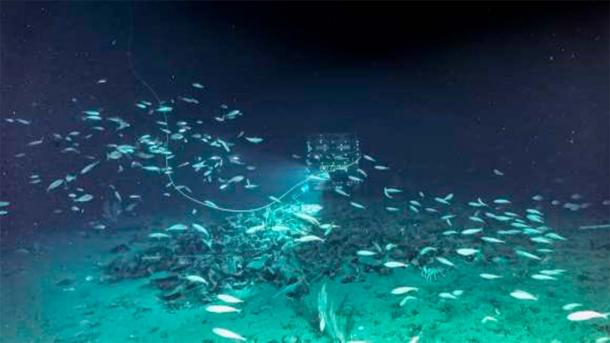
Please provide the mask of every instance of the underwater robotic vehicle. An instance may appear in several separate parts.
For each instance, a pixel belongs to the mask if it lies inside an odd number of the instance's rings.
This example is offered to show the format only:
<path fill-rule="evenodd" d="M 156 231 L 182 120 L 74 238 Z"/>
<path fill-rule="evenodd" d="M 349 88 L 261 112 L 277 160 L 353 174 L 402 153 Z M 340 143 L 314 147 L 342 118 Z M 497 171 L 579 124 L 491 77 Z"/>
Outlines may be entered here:
<path fill-rule="evenodd" d="M 323 133 L 319 134 L 314 134 L 307 137 L 307 156 L 306 161 L 309 173 L 312 174 L 327 173 L 329 177 L 328 181 L 317 186 L 320 189 L 331 189 L 337 187 L 349 187 L 354 186 L 355 182 L 347 176 L 355 174 L 358 167 L 358 163 L 361 156 L 358 137 L 355 133 Z"/>

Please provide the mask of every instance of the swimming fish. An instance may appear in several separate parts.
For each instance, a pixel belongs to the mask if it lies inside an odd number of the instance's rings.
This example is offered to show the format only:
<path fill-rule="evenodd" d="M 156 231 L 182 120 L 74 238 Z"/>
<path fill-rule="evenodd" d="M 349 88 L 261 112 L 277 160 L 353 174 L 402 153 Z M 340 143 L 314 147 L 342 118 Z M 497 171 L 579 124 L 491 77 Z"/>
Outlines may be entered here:
<path fill-rule="evenodd" d="M 585 310 L 583 311 L 579 311 L 571 313 L 567 316 L 567 319 L 571 321 L 584 321 L 594 319 L 607 319 L 610 314 L 610 313 L 600 313 L 595 311 L 589 310 Z"/>
<path fill-rule="evenodd" d="M 324 242 L 324 239 L 314 235 L 308 235 L 297 238 L 295 241 L 298 242 L 303 243 L 317 241 Z"/>
<path fill-rule="evenodd" d="M 386 197 L 391 199 L 393 197 L 390 195 L 400 193 L 403 191 L 401 190 L 396 188 L 392 188 L 384 187 L 384 194 Z"/>
<path fill-rule="evenodd" d="M 236 297 L 226 294 L 218 294 L 217 297 L 220 300 L 224 302 L 232 304 L 243 303 L 244 301 Z"/>
<path fill-rule="evenodd" d="M 461 248 L 456 250 L 456 251 L 459 255 L 466 256 L 470 256 L 479 253 L 479 251 L 478 249 L 466 248 Z"/>
<path fill-rule="evenodd" d="M 403 287 L 398 287 L 393 289 L 391 292 L 391 294 L 396 295 L 400 295 L 408 293 L 413 291 L 417 291 L 419 289 L 415 287 L 401 286 Z"/>
<path fill-rule="evenodd" d="M 346 197 L 350 197 L 350 195 L 341 188 L 340 187 L 336 187 L 335 186 L 334 191 L 337 193 L 341 195 Z"/>
<path fill-rule="evenodd" d="M 191 224 L 196 231 L 203 233 L 208 236 L 210 235 L 206 228 L 205 227 L 201 225 L 196 223 L 193 223 Z"/>
<path fill-rule="evenodd" d="M 511 291 L 510 295 L 515 298 L 521 300 L 535 301 L 539 299 L 533 295 L 532 294 L 522 290 L 516 290 L 512 292 Z"/>
<path fill-rule="evenodd" d="M 355 253 L 359 256 L 367 257 L 369 256 L 373 256 L 377 254 L 376 252 L 368 250 L 360 250 Z"/>
<path fill-rule="evenodd" d="M 91 170 L 101 162 L 98 161 L 96 161 L 88 165 L 81 169 L 80 174 L 85 174 Z"/>
<path fill-rule="evenodd" d="M 208 282 L 202 277 L 198 275 L 186 275 L 185 278 L 186 279 L 191 282 L 198 283 L 208 284 Z"/>
<path fill-rule="evenodd" d="M 213 328 L 212 330 L 214 334 L 219 335 L 217 336 L 223 337 L 229 339 L 242 341 L 246 341 L 246 338 L 235 332 L 222 328 Z"/>
<path fill-rule="evenodd" d="M 492 237 L 483 236 L 482 238 L 481 236 L 481 240 L 491 243 L 505 243 L 505 241 Z"/>
<path fill-rule="evenodd" d="M 375 159 L 369 155 L 365 154 L 363 154 L 363 158 L 371 162 L 376 162 L 376 159 Z"/>
<path fill-rule="evenodd" d="M 166 231 L 184 231 L 188 229 L 188 227 L 187 225 L 178 223 L 179 224 L 175 224 L 167 228 Z"/>
<path fill-rule="evenodd" d="M 435 259 L 439 262 L 445 265 L 453 267 L 456 265 L 447 259 L 443 257 L 436 257 Z"/>
<path fill-rule="evenodd" d="M 248 234 L 252 234 L 261 231 L 265 229 L 265 225 L 264 224 L 260 224 L 260 225 L 253 226 L 249 228 L 245 231 Z"/>
<path fill-rule="evenodd" d="M 90 194 L 85 194 L 81 196 L 75 199 L 74 198 L 74 202 L 87 202 L 93 199 L 93 196 Z"/>
<path fill-rule="evenodd" d="M 256 144 L 263 142 L 263 138 L 257 137 L 245 137 L 246 140 L 251 143 Z"/>
<path fill-rule="evenodd" d="M 493 321 L 496 322 L 498 321 L 495 317 L 491 316 L 486 316 L 481 320 L 481 324 L 482 322 L 483 324 L 489 321 Z"/>
<path fill-rule="evenodd" d="M 473 235 L 482 231 L 484 229 L 480 228 L 470 228 L 472 229 L 467 229 L 462 231 L 461 234 L 464 235 Z"/>
<path fill-rule="evenodd" d="M 294 212 L 293 215 L 298 218 L 303 220 L 311 224 L 316 226 L 320 226 L 320 222 L 314 217 L 308 214 L 301 212 Z"/>
<path fill-rule="evenodd" d="M 535 274 L 531 275 L 531 277 L 532 279 L 546 281 L 556 280 L 558 279 L 554 277 L 549 275 L 539 274 Z"/>
<path fill-rule="evenodd" d="M 167 234 L 163 233 L 152 233 L 147 237 L 151 238 L 155 238 L 157 239 L 164 238 L 170 238 L 171 236 Z"/>
<path fill-rule="evenodd" d="M 241 312 L 241 310 L 231 306 L 225 305 L 210 305 L 205 308 L 207 312 L 218 313 L 226 313 Z"/>
<path fill-rule="evenodd" d="M 484 279 L 490 280 L 502 278 L 502 276 L 493 274 L 486 273 L 482 273 L 478 275 Z"/>
<path fill-rule="evenodd" d="M 531 259 L 537 260 L 541 260 L 541 258 L 540 257 L 523 250 L 515 249 L 515 253 L 520 256 L 525 257 Z"/>
<path fill-rule="evenodd" d="M 407 264 L 401 262 L 395 261 L 388 261 L 384 263 L 384 266 L 388 268 L 396 268 L 407 267 Z"/>
<path fill-rule="evenodd" d="M 356 208 L 361 209 L 366 209 L 366 207 L 365 206 L 360 204 L 356 202 L 350 202 L 350 205 Z"/>
<path fill-rule="evenodd" d="M 58 179 L 54 181 L 48 186 L 47 191 L 48 192 L 58 187 L 64 183 L 64 179 Z"/>
<path fill-rule="evenodd" d="M 578 303 L 570 303 L 563 306 L 562 307 L 563 310 L 569 311 L 581 306 L 583 306 L 582 304 Z"/>

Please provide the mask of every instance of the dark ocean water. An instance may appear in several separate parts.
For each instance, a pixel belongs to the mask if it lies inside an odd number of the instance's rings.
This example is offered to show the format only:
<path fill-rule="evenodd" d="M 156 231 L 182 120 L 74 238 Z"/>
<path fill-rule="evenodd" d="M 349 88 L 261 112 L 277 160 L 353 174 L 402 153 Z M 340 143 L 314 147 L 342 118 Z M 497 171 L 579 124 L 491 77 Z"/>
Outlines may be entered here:
<path fill-rule="evenodd" d="M 147 114 L 133 105 L 144 99 L 158 105 L 149 87 L 164 101 L 175 100 L 176 109 L 167 116 L 173 134 L 182 120 L 205 132 L 236 142 L 235 154 L 258 169 L 247 174 L 260 187 L 254 190 L 231 186 L 227 192 L 219 190 L 220 181 L 204 183 L 191 167 L 177 168 L 181 162 L 193 162 L 196 156 L 228 155 L 190 141 L 171 141 L 175 182 L 190 187 L 193 197 L 233 208 L 252 208 L 266 203 L 309 175 L 304 158 L 296 159 L 290 155 L 306 156 L 306 137 L 314 133 L 356 132 L 362 153 L 370 155 L 391 170 L 377 173 L 365 159 L 359 163 L 370 175 L 349 199 L 370 207 L 369 225 L 412 225 L 407 200 L 431 200 L 454 193 L 457 215 L 468 217 L 466 203 L 479 197 L 489 202 L 498 198 L 510 199 L 517 212 L 534 207 L 544 211 L 551 225 L 563 234 L 579 225 L 608 224 L 610 191 L 610 69 L 608 3 L 506 4 L 354 4 L 157 2 L 5 2 L 1 4 L 0 201 L 10 202 L 0 220 L 4 262 L 13 265 L 15 250 L 41 251 L 39 242 L 49 242 L 49 257 L 73 241 L 68 237 L 103 237 L 92 250 L 129 240 L 123 236 L 114 236 L 113 227 L 136 231 L 130 244 L 157 227 L 184 218 L 195 220 L 200 216 L 219 226 L 224 215 L 194 204 L 167 185 L 170 179 L 132 167 L 137 158 L 129 155 L 118 161 L 106 158 L 110 144 L 134 144 L 144 133 L 163 138 L 158 121 L 166 120 L 159 113 Z M 568 261 L 578 268 L 586 258 L 599 259 L 588 268 L 600 268 L 608 247 L 587 232 L 568 247 L 580 257 Z M 121 207 L 137 203 L 137 207 L 102 234 L 91 227 L 104 221 L 104 205 L 116 201 L 115 189 L 122 197 Z M 80 119 L 86 110 L 100 110 L 104 117 L 119 116 L 131 127 L 117 132 L 106 120 L 103 134 L 91 129 L 97 124 Z M 311 193 L 303 197 L 342 214 L 344 198 L 331 192 Z M 382 208 L 393 204 L 383 193 L 383 187 L 401 188 L 400 205 L 407 217 L 394 220 Z M 76 173 L 95 159 L 102 162 L 67 188 L 45 191 L 52 181 Z M 94 194 L 94 200 L 76 209 L 69 192 Z M 244 116 L 221 125 L 214 118 L 237 108 Z M 235 137 L 240 131 L 265 139 L 263 144 L 246 144 Z M 581 292 L 602 300 L 605 288 L 595 283 L 595 290 Z M 186 104 L 178 97 L 197 97 L 199 105 Z M 417 249 L 442 239 L 422 239 Z M 240 172 L 237 166 L 222 177 L 227 179 Z M 152 164 L 164 167 L 164 160 L 157 155 Z M 78 154 L 59 152 L 70 147 L 79 149 Z M 33 174 L 40 175 L 41 183 L 31 184 Z M 59 234 L 55 246 L 47 232 Z M 204 90 L 191 86 L 194 81 L 205 85 Z M 565 203 L 576 204 L 576 211 L 565 208 Z M 428 219 L 417 218 L 417 225 L 426 225 Z M 48 262 L 53 270 L 62 263 Z M 26 119 L 28 124 L 15 122 L 15 118 Z M 580 281 L 593 276 L 574 276 Z M 42 138 L 42 144 L 27 145 Z"/>

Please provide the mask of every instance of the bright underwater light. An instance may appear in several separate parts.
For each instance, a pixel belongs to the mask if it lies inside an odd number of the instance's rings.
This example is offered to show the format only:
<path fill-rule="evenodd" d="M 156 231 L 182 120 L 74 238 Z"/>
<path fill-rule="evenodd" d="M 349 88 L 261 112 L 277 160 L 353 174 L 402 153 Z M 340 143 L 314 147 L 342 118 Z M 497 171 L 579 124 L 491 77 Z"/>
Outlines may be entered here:
<path fill-rule="evenodd" d="M 307 159 L 306 161 L 309 172 L 313 175 L 324 175 L 329 182 L 323 183 L 327 186 L 337 187 L 338 186 L 352 186 L 354 182 L 347 176 L 351 173 L 355 172 L 358 168 L 358 163 L 361 156 L 358 137 L 353 133 L 324 133 L 307 136 Z"/>

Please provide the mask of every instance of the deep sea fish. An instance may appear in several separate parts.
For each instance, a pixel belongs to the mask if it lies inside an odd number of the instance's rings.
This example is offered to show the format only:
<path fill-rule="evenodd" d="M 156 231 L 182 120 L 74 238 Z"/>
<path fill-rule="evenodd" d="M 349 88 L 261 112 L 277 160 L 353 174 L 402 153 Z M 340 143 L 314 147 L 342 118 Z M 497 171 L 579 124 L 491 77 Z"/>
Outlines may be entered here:
<path fill-rule="evenodd" d="M 163 105 L 165 106 L 160 106 L 155 110 L 156 112 L 165 113 L 170 112 L 174 109 L 172 107 Z"/>
<path fill-rule="evenodd" d="M 556 233 L 552 232 L 548 233 L 546 233 L 545 236 L 552 239 L 557 240 L 567 240 L 566 238 Z"/>
<path fill-rule="evenodd" d="M 423 248 L 422 248 L 419 253 L 420 256 L 427 254 L 429 252 L 438 251 L 438 249 L 434 247 L 428 246 Z"/>
<path fill-rule="evenodd" d="M 396 295 L 402 295 L 413 291 L 417 291 L 419 289 L 415 287 L 401 286 L 403 287 L 398 287 L 391 290 L 391 294 Z"/>
<path fill-rule="evenodd" d="M 239 303 L 243 303 L 244 301 L 236 297 L 226 294 L 218 294 L 217 297 L 220 300 L 226 303 L 235 304 Z"/>
<path fill-rule="evenodd" d="M 534 237 L 530 238 L 530 240 L 537 243 L 548 244 L 552 244 L 553 242 L 552 240 L 541 236 L 536 236 L 538 237 Z"/>
<path fill-rule="evenodd" d="M 485 323 L 489 321 L 492 321 L 496 322 L 498 321 L 495 317 L 491 316 L 485 316 L 481 321 L 481 323 Z"/>
<path fill-rule="evenodd" d="M 473 235 L 479 233 L 484 230 L 481 228 L 470 228 L 472 229 L 467 229 L 462 231 L 461 234 L 464 235 Z"/>
<path fill-rule="evenodd" d="M 251 143 L 256 144 L 263 142 L 263 138 L 257 137 L 245 137 L 246 140 Z"/>
<path fill-rule="evenodd" d="M 29 146 L 34 146 L 42 144 L 44 142 L 44 138 L 43 136 L 40 140 L 36 140 L 32 141 L 27 144 Z"/>
<path fill-rule="evenodd" d="M 309 223 L 316 226 L 320 226 L 320 222 L 314 217 L 308 214 L 301 212 L 295 212 L 292 214 L 296 217 Z"/>
<path fill-rule="evenodd" d="M 58 187 L 64 183 L 64 179 L 58 179 L 54 181 L 48 186 L 47 191 L 48 192 Z"/>
<path fill-rule="evenodd" d="M 335 187 L 334 190 L 336 193 L 346 197 L 347 197 L 351 196 L 341 188 L 339 187 Z"/>
<path fill-rule="evenodd" d="M 356 208 L 361 209 L 366 209 L 366 207 L 365 206 L 360 204 L 356 202 L 350 202 L 350 205 Z"/>
<path fill-rule="evenodd" d="M 478 249 L 468 248 L 461 248 L 456 250 L 456 251 L 459 255 L 466 256 L 471 256 L 476 254 L 480 252 L 479 251 Z"/>
<path fill-rule="evenodd" d="M 208 284 L 208 282 L 202 277 L 198 275 L 186 275 L 185 278 L 186 279 L 191 282 L 195 283 L 199 283 Z"/>
<path fill-rule="evenodd" d="M 541 260 L 541 258 L 540 257 L 523 250 L 517 249 L 515 249 L 515 253 L 519 256 L 525 257 L 531 259 L 537 260 Z"/>
<path fill-rule="evenodd" d="M 510 295 L 515 298 L 521 300 L 535 301 L 539 299 L 530 293 L 522 290 L 516 290 L 512 292 L 511 291 Z"/>
<path fill-rule="evenodd" d="M 207 312 L 216 313 L 226 313 L 241 312 L 241 310 L 231 306 L 225 305 L 210 305 L 205 308 Z"/>
<path fill-rule="evenodd" d="M 85 174 L 92 170 L 92 169 L 100 163 L 99 161 L 96 161 L 88 165 L 81 169 L 80 174 Z"/>
<path fill-rule="evenodd" d="M 384 187 L 384 194 L 386 197 L 391 199 L 393 197 L 390 195 L 400 193 L 403 191 L 401 190 L 396 188 L 392 188 Z"/>
<path fill-rule="evenodd" d="M 362 176 L 366 178 L 367 176 L 368 178 L 368 175 L 363 169 L 359 168 L 356 171 L 362 175 Z"/>
<path fill-rule="evenodd" d="M 191 224 L 195 230 L 208 236 L 210 235 L 206 228 L 205 227 L 201 225 L 196 223 L 193 223 Z"/>
<path fill-rule="evenodd" d="M 565 272 L 567 271 L 563 269 L 553 269 L 551 270 L 543 270 L 539 271 L 540 274 L 549 275 L 560 275 Z"/>
<path fill-rule="evenodd" d="M 81 196 L 75 199 L 74 198 L 74 202 L 87 202 L 93 199 L 93 196 L 90 194 L 85 194 Z"/>
<path fill-rule="evenodd" d="M 420 207 L 422 206 L 421 203 L 416 200 L 410 200 L 409 202 L 411 205 Z"/>
<path fill-rule="evenodd" d="M 600 313 L 595 311 L 589 310 L 585 310 L 583 311 L 579 311 L 571 313 L 567 316 L 567 319 L 571 321 L 584 321 L 594 319 L 607 319 L 610 314 L 610 313 Z"/>
<path fill-rule="evenodd" d="M 454 300 L 458 298 L 457 296 L 451 293 L 447 292 L 441 292 L 440 294 L 439 292 L 439 297 L 445 299 L 452 299 Z"/>
<path fill-rule="evenodd" d="M 482 218 L 475 216 L 470 216 L 469 218 L 470 220 L 482 223 L 486 223 L 485 222 Z"/>
<path fill-rule="evenodd" d="M 402 307 L 409 301 L 413 300 L 417 300 L 417 297 L 409 295 L 407 295 L 399 302 L 399 306 Z"/>
<path fill-rule="evenodd" d="M 570 304 L 563 305 L 562 308 L 563 310 L 570 311 L 578 307 L 584 306 L 582 305 L 584 304 L 576 303 L 568 303 Z"/>
<path fill-rule="evenodd" d="M 188 228 L 188 226 L 184 224 L 178 223 L 179 224 L 175 224 L 167 228 L 166 227 L 166 231 L 186 231 Z"/>
<path fill-rule="evenodd" d="M 171 236 L 167 234 L 163 233 L 152 233 L 147 236 L 150 238 L 160 239 L 163 238 L 170 238 Z"/>
<path fill-rule="evenodd" d="M 369 155 L 365 154 L 363 154 L 363 158 L 366 160 L 370 161 L 371 162 L 376 162 L 376 159 L 375 159 Z"/>
<path fill-rule="evenodd" d="M 492 237 L 483 236 L 482 238 L 481 236 L 481 240 L 491 243 L 497 243 L 501 244 L 506 242 L 505 241 Z"/>
<path fill-rule="evenodd" d="M 446 258 L 442 257 L 436 257 L 435 259 L 439 262 L 445 265 L 453 267 L 456 265 L 450 261 Z"/>
<path fill-rule="evenodd" d="M 348 178 L 349 180 L 359 183 L 363 182 L 364 180 L 360 178 L 355 176 L 349 175 Z"/>
<path fill-rule="evenodd" d="M 303 243 L 312 242 L 317 241 L 324 242 L 324 239 L 314 235 L 306 235 L 295 239 L 296 242 Z"/>
<path fill-rule="evenodd" d="M 245 230 L 247 231 L 244 231 L 248 234 L 253 234 L 257 232 L 262 231 L 265 229 L 265 225 L 264 224 L 260 224 L 260 225 L 253 226 Z"/>
<path fill-rule="evenodd" d="M 246 341 L 246 338 L 237 333 L 227 329 L 221 328 L 213 328 L 212 330 L 214 334 L 215 334 L 221 337 L 229 339 L 242 341 Z"/>

